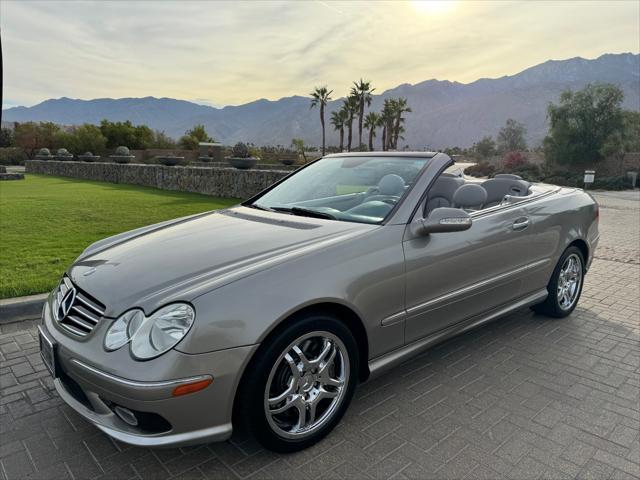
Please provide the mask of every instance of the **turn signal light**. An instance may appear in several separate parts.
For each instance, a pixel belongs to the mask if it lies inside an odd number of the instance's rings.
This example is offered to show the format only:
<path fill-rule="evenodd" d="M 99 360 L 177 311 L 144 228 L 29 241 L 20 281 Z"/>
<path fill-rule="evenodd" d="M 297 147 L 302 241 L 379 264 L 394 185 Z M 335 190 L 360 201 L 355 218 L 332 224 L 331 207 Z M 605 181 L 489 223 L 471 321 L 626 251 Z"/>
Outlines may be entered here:
<path fill-rule="evenodd" d="M 207 379 L 181 385 L 175 387 L 172 393 L 174 397 L 188 394 L 197 392 L 204 389 L 212 383 L 213 379 L 209 378 Z"/>

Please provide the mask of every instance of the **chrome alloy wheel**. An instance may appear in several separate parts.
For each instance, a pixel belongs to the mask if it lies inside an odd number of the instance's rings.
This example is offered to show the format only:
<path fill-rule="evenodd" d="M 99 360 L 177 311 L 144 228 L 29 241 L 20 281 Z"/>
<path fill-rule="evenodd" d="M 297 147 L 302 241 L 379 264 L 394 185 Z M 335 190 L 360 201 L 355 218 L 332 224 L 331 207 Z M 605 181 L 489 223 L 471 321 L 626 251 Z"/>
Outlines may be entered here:
<path fill-rule="evenodd" d="M 560 270 L 557 285 L 557 295 L 558 303 L 561 309 L 566 310 L 570 309 L 577 299 L 580 290 L 582 279 L 582 263 L 578 255 L 574 253 L 567 257 Z"/>
<path fill-rule="evenodd" d="M 347 390 L 350 372 L 349 357 L 344 343 L 334 334 L 324 331 L 315 331 L 303 335 L 290 344 L 280 356 L 272 368 L 266 385 L 264 397 L 264 407 L 268 423 L 276 434 L 285 438 L 299 439 L 311 435 L 327 423 L 341 403 Z"/>

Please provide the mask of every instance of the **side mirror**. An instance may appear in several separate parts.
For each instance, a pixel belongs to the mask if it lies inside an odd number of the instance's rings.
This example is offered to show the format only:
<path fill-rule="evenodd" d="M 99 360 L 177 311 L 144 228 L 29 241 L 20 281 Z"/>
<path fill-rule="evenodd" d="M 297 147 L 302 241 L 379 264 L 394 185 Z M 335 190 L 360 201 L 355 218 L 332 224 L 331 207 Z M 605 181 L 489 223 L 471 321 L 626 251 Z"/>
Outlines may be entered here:
<path fill-rule="evenodd" d="M 433 233 L 455 232 L 469 229 L 472 225 L 472 217 L 465 211 L 457 208 L 442 207 L 433 209 L 426 219 L 420 219 L 417 224 L 416 233 L 420 235 L 427 235 Z"/>

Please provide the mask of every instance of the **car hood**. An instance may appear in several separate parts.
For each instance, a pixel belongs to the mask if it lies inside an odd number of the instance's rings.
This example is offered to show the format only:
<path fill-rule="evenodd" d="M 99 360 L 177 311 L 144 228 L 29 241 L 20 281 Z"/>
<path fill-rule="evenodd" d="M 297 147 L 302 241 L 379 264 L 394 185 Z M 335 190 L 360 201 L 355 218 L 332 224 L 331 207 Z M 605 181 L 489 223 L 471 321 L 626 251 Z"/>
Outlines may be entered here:
<path fill-rule="evenodd" d="M 360 235 L 377 226 L 295 216 L 279 213 L 266 212 L 244 207 L 235 207 L 176 220 L 122 234 L 100 241 L 88 248 L 70 268 L 68 274 L 77 286 L 106 306 L 106 316 L 113 317 L 132 307 L 140 307 L 148 313 L 171 301 L 190 301 L 204 293 L 265 269 L 335 243 Z"/>

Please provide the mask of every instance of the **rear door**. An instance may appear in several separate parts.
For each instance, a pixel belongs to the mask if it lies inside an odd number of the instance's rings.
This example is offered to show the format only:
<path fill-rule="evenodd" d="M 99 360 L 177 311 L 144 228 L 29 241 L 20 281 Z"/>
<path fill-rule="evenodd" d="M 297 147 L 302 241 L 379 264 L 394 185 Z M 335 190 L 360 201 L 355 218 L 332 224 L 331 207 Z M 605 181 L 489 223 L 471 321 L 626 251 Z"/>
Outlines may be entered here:
<path fill-rule="evenodd" d="M 533 260 L 528 243 L 531 220 L 524 208 L 512 205 L 504 207 L 496 207 L 472 214 L 473 224 L 469 230 L 449 233 L 436 233 L 425 236 L 415 236 L 408 227 L 403 244 L 406 263 L 406 307 L 407 313 L 405 340 L 408 343 L 436 332 L 478 314 L 485 312 L 516 299 L 521 295 L 523 279 Z"/>

